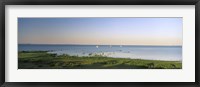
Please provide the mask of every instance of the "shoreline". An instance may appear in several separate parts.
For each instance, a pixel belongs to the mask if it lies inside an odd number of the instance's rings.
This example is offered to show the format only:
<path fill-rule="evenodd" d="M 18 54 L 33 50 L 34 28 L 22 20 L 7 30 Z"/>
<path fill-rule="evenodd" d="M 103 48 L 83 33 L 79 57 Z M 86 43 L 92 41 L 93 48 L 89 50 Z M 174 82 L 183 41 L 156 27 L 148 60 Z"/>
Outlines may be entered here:
<path fill-rule="evenodd" d="M 94 53 L 88 53 L 88 56 L 87 54 L 83 55 L 77 55 L 79 54 L 75 55 L 71 55 L 66 53 L 57 54 L 59 53 L 54 52 L 50 51 L 52 52 L 48 51 L 47 53 L 61 55 L 67 55 L 72 56 L 85 57 L 89 57 L 97 55 L 99 56 L 111 58 L 118 58 L 131 59 L 135 59 L 148 60 L 152 60 L 165 61 L 183 61 L 181 60 L 168 60 L 154 59 L 148 59 L 138 58 L 128 57 L 124 57 L 110 56 L 110 55 L 118 53 L 118 52 L 108 52 Z M 118 54 L 119 56 L 120 53 Z M 121 53 L 121 54 L 122 54 L 123 53 Z"/>
<path fill-rule="evenodd" d="M 111 57 L 104 55 L 100 55 L 103 53 L 89 53 L 89 55 L 83 56 L 76 55 L 72 55 L 65 53 L 59 54 L 55 52 L 54 54 L 53 50 L 47 50 L 45 51 L 17 51 L 20 52 L 45 52 L 50 54 L 63 55 L 75 56 L 80 57 L 89 57 L 96 56 L 94 55 L 105 57 L 112 58 L 121 59 L 119 58 L 128 59 L 133 59 L 146 60 L 152 60 L 153 62 L 153 60 L 157 61 L 155 60 L 160 61 L 171 61 L 178 62 L 182 62 L 182 60 L 167 60 L 153 59 L 149 59 L 135 58 L 121 57 Z M 109 52 L 102 52 L 105 53 L 111 53 Z M 90 55 L 91 54 L 93 55 Z"/>
<path fill-rule="evenodd" d="M 66 46 L 64 45 L 68 46 L 66 45 L 73 46 L 98 46 L 96 45 L 100 46 L 112 46 L 110 44 L 17 44 L 20 45 L 57 45 Z M 116 44 L 112 45 L 113 46 L 120 46 L 121 45 L 126 47 L 127 45 L 127 47 L 130 46 L 135 46 L 138 47 L 136 46 L 140 47 L 144 46 L 145 47 L 182 47 L 182 45 L 132 45 L 126 44 L 128 45 L 124 44 Z"/>

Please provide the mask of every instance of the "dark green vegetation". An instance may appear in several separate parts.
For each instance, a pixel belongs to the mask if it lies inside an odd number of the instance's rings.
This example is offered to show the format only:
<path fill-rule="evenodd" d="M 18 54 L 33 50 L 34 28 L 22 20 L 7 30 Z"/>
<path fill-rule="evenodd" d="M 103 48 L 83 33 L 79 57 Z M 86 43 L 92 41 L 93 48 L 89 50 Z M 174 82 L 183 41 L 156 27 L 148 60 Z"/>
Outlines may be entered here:
<path fill-rule="evenodd" d="M 121 58 L 113 58 L 96 55 L 94 56 L 83 57 L 64 55 L 59 55 L 47 53 L 47 51 L 22 51 L 18 53 L 18 68 L 21 69 L 181 69 L 182 67 L 182 63 L 179 61 L 168 61 L 150 60 L 133 59 Z"/>

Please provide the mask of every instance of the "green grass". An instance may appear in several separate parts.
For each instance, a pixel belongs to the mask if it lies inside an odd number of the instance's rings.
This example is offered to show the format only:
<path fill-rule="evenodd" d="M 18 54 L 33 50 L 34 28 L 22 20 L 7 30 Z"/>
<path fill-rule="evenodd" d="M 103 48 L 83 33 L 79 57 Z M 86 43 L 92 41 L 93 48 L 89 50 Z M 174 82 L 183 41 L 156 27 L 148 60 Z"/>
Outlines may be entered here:
<path fill-rule="evenodd" d="M 21 69 L 181 69 L 182 67 L 182 63 L 179 61 L 168 61 L 150 60 L 135 59 L 121 58 L 114 58 L 97 55 L 93 56 L 82 57 L 74 56 L 70 56 L 66 54 L 64 55 L 59 55 L 47 53 L 47 51 L 20 51 L 22 52 L 18 52 L 18 68 Z"/>

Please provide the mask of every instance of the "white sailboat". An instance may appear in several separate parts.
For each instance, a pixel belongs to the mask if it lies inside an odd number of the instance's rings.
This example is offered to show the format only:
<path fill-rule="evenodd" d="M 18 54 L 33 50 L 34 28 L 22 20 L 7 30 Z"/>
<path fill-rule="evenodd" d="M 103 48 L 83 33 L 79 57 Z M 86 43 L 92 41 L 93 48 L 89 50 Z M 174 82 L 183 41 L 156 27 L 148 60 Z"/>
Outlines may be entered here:
<path fill-rule="evenodd" d="M 100 47 L 98 46 L 97 44 L 96 48 Z"/>

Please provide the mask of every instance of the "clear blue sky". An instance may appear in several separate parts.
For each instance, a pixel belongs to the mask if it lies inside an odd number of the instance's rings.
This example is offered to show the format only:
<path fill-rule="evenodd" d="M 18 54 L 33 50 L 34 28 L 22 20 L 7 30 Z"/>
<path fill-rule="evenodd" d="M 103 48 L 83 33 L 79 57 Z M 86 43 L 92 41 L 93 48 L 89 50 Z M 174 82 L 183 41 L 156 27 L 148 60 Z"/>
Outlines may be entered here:
<path fill-rule="evenodd" d="M 117 45 L 182 45 L 182 18 L 18 18 L 18 43 L 21 44 L 97 44 L 102 45 L 100 44 Z"/>

